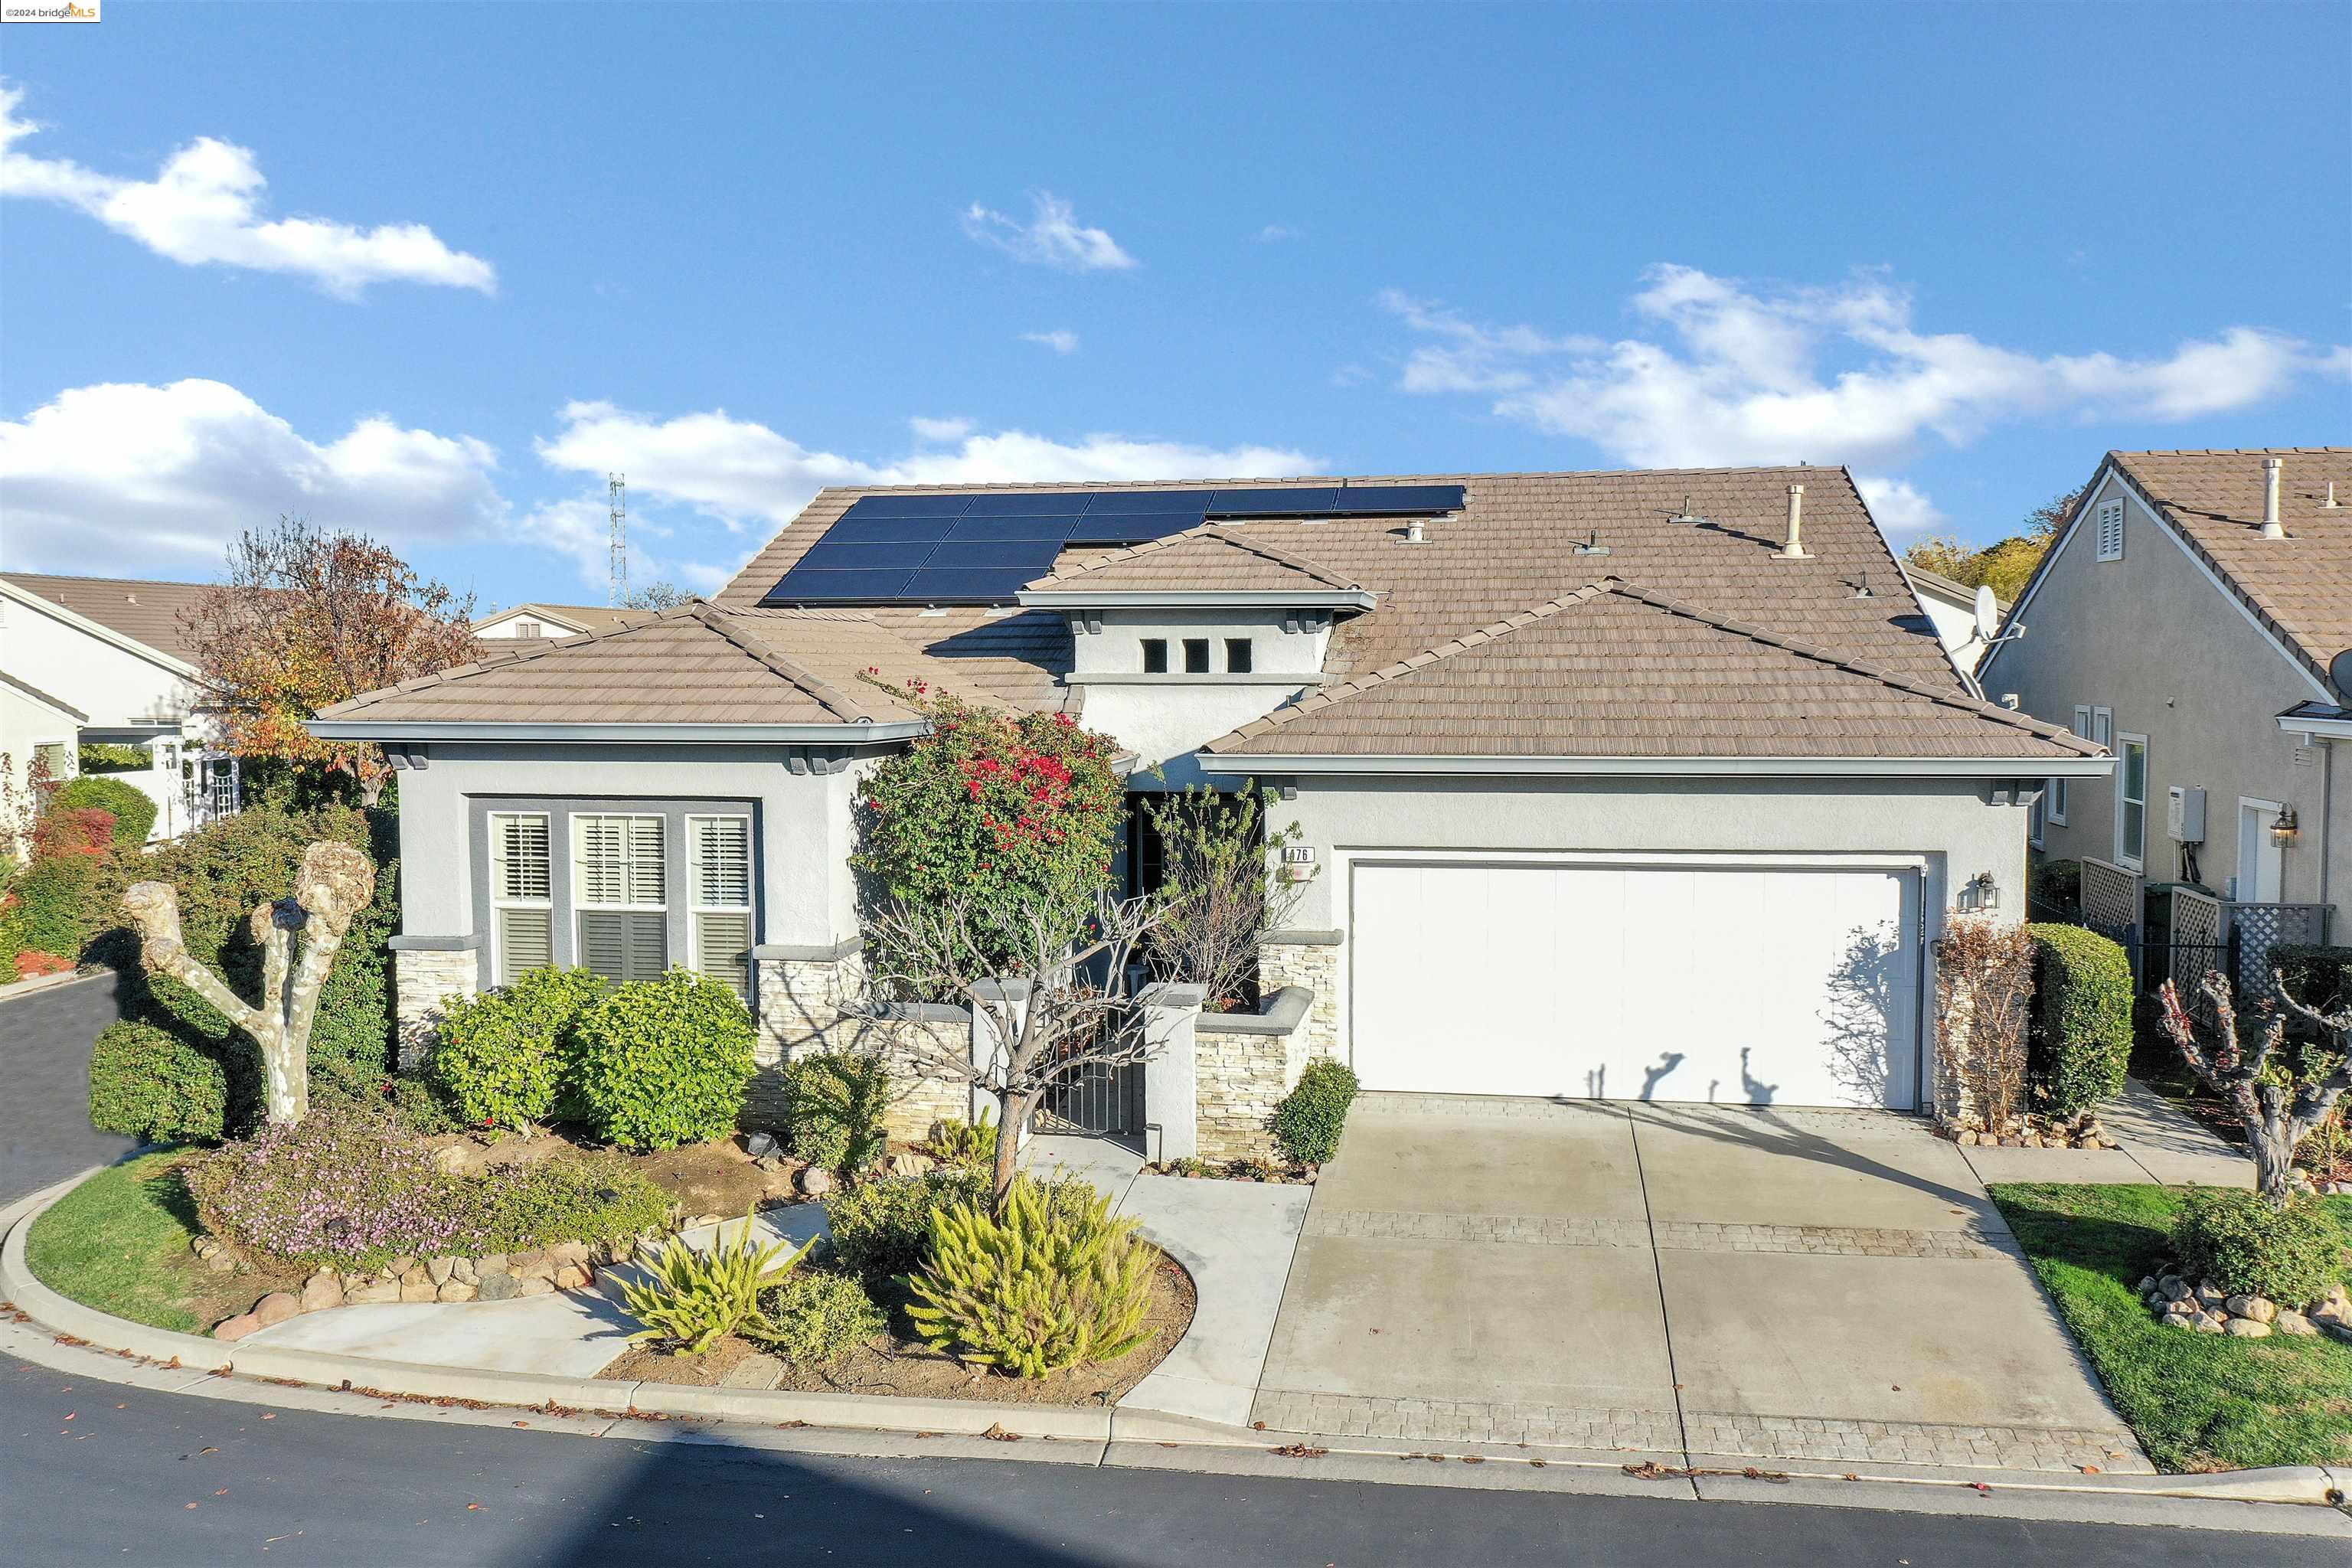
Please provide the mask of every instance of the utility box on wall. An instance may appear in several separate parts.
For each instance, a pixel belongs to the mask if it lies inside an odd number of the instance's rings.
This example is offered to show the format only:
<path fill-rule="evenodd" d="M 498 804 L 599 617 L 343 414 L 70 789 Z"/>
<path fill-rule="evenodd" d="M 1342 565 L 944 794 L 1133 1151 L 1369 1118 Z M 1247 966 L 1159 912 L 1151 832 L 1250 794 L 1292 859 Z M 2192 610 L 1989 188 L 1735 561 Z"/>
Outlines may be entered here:
<path fill-rule="evenodd" d="M 2170 839 L 2184 844 L 2202 844 L 2206 837 L 2207 792 L 2201 787 L 2169 786 L 2168 804 L 2168 827 Z"/>

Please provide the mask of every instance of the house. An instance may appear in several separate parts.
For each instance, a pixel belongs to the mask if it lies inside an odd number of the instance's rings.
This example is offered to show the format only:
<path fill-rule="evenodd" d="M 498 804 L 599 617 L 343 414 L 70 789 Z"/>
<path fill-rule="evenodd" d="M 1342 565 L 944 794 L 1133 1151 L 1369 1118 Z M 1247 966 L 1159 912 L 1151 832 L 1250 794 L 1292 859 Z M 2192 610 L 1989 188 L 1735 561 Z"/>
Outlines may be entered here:
<path fill-rule="evenodd" d="M 2036 845 L 2051 858 L 2082 862 L 2085 914 L 2109 924 L 2142 924 L 2215 941 L 2239 930 L 2242 975 L 2262 978 L 2267 944 L 2346 940 L 2345 900 L 2352 895 L 2352 699 L 2338 656 L 2352 647 L 2352 448 L 2109 452 L 2021 595 L 2011 617 L 2027 634 L 1997 647 L 1980 674 L 1985 689 L 2116 752 L 2116 776 L 2098 787 L 2053 781 L 2035 825 Z"/>
<path fill-rule="evenodd" d="M 79 772 L 80 747 L 101 742 L 142 748 L 149 754 L 148 767 L 112 774 L 156 800 L 158 809 L 153 837 L 172 837 L 214 815 L 236 809 L 239 778 L 235 758 L 212 749 L 196 688 L 197 657 L 181 623 L 206 586 L 186 583 L 10 573 L 0 574 L 0 675 L 13 694 L 0 701 L 0 744 L 21 776 L 37 751 L 46 757 L 52 779 Z"/>
<path fill-rule="evenodd" d="M 610 629 L 616 626 L 627 612 L 610 607 L 524 603 L 479 618 L 471 623 L 476 637 L 488 640 L 560 638 Z"/>
<path fill-rule="evenodd" d="M 1906 562 L 1902 567 L 1922 608 L 1928 618 L 1937 638 L 1960 672 L 1974 674 L 1990 645 L 1979 625 L 1976 611 L 1977 589 Z M 1993 602 L 1996 622 L 2007 616 L 2011 606 L 1996 597 Z"/>
<path fill-rule="evenodd" d="M 637 975 L 682 961 L 736 984 L 755 1008 L 764 1063 L 887 1026 L 956 1030 L 950 1008 L 878 1013 L 863 1000 L 852 807 L 863 773 L 924 730 L 905 682 L 1076 717 L 1134 752 L 1133 791 L 1259 782 L 1299 830 L 1285 858 L 1311 878 L 1291 926 L 1262 939 L 1262 1015 L 1200 1017 L 1123 1115 L 1165 1154 L 1243 1152 L 1309 1057 L 1343 1055 L 1372 1089 L 1951 1110 L 1930 1056 L 1931 949 L 1951 906 L 2021 913 L 2030 805 L 2049 777 L 2103 788 L 2113 762 L 2091 741 L 1980 700 L 1964 685 L 1843 468 L 1791 468 L 1170 485 L 826 489 L 715 598 L 364 695 L 320 715 L 317 733 L 383 743 L 402 769 L 404 935 L 396 939 L 398 1011 L 414 1043 L 445 999 L 548 961 Z"/>

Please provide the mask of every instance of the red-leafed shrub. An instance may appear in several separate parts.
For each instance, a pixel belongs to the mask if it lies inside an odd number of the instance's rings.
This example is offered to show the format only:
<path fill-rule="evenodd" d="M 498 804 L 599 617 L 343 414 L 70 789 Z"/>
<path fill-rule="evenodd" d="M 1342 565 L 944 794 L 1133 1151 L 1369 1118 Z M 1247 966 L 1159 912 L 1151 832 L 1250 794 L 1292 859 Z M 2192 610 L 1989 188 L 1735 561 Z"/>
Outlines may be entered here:
<path fill-rule="evenodd" d="M 69 971 L 75 967 L 75 961 L 55 953 L 27 949 L 15 953 L 14 962 L 17 979 L 27 979 Z"/>
<path fill-rule="evenodd" d="M 33 831 L 33 858 L 68 854 L 100 855 L 113 842 L 117 818 L 113 812 L 99 807 L 66 807 L 48 810 L 36 822 Z"/>

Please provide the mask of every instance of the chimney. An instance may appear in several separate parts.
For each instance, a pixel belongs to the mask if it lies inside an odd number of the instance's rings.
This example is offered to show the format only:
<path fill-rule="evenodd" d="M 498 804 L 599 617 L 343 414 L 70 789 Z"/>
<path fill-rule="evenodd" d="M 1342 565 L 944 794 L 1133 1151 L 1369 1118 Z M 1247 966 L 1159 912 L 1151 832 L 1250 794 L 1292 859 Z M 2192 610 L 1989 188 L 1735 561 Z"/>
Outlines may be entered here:
<path fill-rule="evenodd" d="M 1778 560 L 1804 560 L 1813 558 L 1801 546 L 1801 513 L 1804 487 L 1802 483 L 1791 483 L 1788 488 L 1787 541 L 1777 553 Z"/>
<path fill-rule="evenodd" d="M 2276 457 L 2264 458 L 2265 483 L 2263 521 L 2261 531 L 2264 539 L 2284 539 L 2287 537 L 2280 520 L 2280 501 L 2283 459 Z"/>

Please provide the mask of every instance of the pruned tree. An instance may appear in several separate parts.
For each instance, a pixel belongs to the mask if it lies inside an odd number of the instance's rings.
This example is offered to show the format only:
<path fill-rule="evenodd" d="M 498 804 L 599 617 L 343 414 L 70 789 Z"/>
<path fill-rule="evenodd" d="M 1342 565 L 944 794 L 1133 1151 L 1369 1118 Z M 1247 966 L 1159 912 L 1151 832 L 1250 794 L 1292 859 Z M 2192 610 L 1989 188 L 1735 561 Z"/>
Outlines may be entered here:
<path fill-rule="evenodd" d="M 1073 930 L 1059 900 L 1036 894 L 977 915 L 970 899 L 896 904 L 869 921 L 868 951 L 878 955 L 875 982 L 887 993 L 933 999 L 952 998 L 971 1007 L 977 1027 L 969 1052 L 947 1047 L 920 1029 L 890 1032 L 883 1053 L 910 1072 L 967 1084 L 995 1100 L 997 1128 L 993 1205 L 1001 1211 L 1015 1173 L 1020 1130 L 1052 1087 L 1090 1069 L 1113 1068 L 1144 1061 L 1157 1047 L 1128 988 L 1129 968 L 1167 910 L 1160 900 L 1115 900 L 1099 894 L 1093 915 Z M 1013 931 L 1022 938 L 1018 953 L 1007 958 L 1003 943 Z"/>
<path fill-rule="evenodd" d="M 273 529 L 245 531 L 228 551 L 228 580 L 208 590 L 184 616 L 184 627 L 198 652 L 199 679 L 218 701 L 229 747 L 242 755 L 272 758 L 347 773 L 356 781 L 363 805 L 373 806 L 391 773 L 379 748 L 367 742 L 323 741 L 304 727 L 319 710 L 361 694 L 466 662 L 475 656 L 471 597 L 421 577 L 396 553 L 362 535 L 319 531 L 304 521 L 283 517 Z"/>
<path fill-rule="evenodd" d="M 2299 1001 L 2287 991 L 2283 972 L 2273 970 L 2273 989 L 2284 1009 L 2317 1026 L 2327 1037 L 2333 1058 L 2326 1070 L 2297 1079 L 2270 1070 L 2286 1033 L 2287 1013 L 2264 1007 L 2253 1019 L 2240 1019 L 2230 980 L 2219 971 L 2208 971 L 2198 987 L 2210 1014 L 2203 1027 L 2169 978 L 2159 988 L 2162 1026 L 2198 1078 L 2230 1104 L 2246 1133 L 2261 1194 L 2282 1204 L 2293 1191 L 2293 1154 L 2303 1138 L 2326 1120 L 2337 1100 L 2352 1086 L 2352 1000 L 2330 1013 Z"/>
<path fill-rule="evenodd" d="M 1279 797 L 1252 782 L 1230 795 L 1198 786 L 1156 799 L 1141 796 L 1149 822 L 1159 841 L 1168 907 L 1148 946 L 1156 963 L 1173 979 L 1204 987 L 1210 1008 L 1223 1010 L 1244 1003 L 1257 971 L 1260 939 L 1266 929 L 1279 925 L 1306 892 L 1306 882 L 1286 879 L 1279 857 L 1299 832 L 1297 822 L 1277 829 L 1268 826 L 1265 813 Z"/>
<path fill-rule="evenodd" d="M 248 1005 L 229 984 L 190 955 L 184 942 L 177 892 L 171 884 L 146 880 L 126 889 L 122 903 L 142 940 L 142 964 L 148 972 L 169 975 L 189 987 L 254 1039 L 262 1063 L 267 1118 L 275 1124 L 301 1121 L 309 1108 L 308 1047 L 322 986 L 354 917 L 373 898 L 376 872 L 366 856 L 350 845 L 320 840 L 308 846 L 289 897 L 258 904 L 248 918 L 249 931 L 263 952 L 260 997 Z"/>
<path fill-rule="evenodd" d="M 1978 549 L 1949 536 L 1932 536 L 1916 541 L 1904 552 L 1904 560 L 1910 565 L 1938 574 L 1968 586 L 1989 585 L 2004 600 L 2016 600 L 2088 486 L 2058 494 L 2025 514 L 2024 531 Z"/>
<path fill-rule="evenodd" d="M 1981 916 L 1955 916 L 1937 945 L 1937 1029 L 1941 1058 L 1961 1091 L 1964 1105 L 1981 1117 L 1987 1129 L 1999 1135 L 2019 1116 L 2025 1085 L 2030 1004 L 2033 989 L 2034 954 L 2031 939 L 2021 927 L 2000 927 Z"/>

